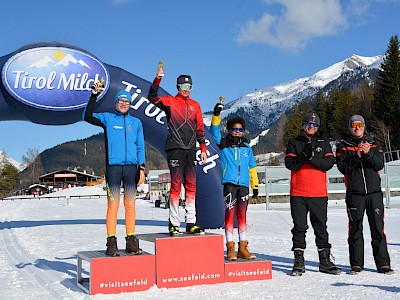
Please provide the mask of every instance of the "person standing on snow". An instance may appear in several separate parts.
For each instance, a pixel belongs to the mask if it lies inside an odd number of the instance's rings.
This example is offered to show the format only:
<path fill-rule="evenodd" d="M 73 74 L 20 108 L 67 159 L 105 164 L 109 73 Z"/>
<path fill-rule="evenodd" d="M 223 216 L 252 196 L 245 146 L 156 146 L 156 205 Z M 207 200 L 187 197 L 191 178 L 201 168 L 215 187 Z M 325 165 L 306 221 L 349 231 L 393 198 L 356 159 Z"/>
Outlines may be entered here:
<path fill-rule="evenodd" d="M 345 175 L 346 191 L 346 204 L 347 208 L 349 229 L 348 233 L 349 255 L 351 269 L 350 274 L 356 274 L 362 271 L 364 267 L 364 250 L 363 227 L 363 219 L 365 210 L 367 215 L 371 234 L 373 254 L 376 266 L 379 273 L 391 274 L 395 272 L 390 268 L 390 259 L 387 247 L 386 236 L 384 232 L 384 215 L 383 194 L 381 188 L 381 180 L 379 172 L 384 166 L 384 158 L 382 148 L 374 139 L 371 135 L 365 132 L 365 121 L 363 117 L 359 115 L 353 115 L 349 120 L 349 129 L 350 133 L 338 144 L 336 158 L 339 171 Z"/>
<path fill-rule="evenodd" d="M 167 159 L 170 171 L 171 177 L 169 220 L 169 232 L 171 236 L 180 235 L 179 226 L 180 224 L 178 210 L 182 183 L 184 179 L 185 194 L 185 212 L 186 232 L 189 234 L 204 234 L 204 230 L 196 224 L 196 209 L 195 205 L 196 185 L 196 141 L 199 143 L 201 151 L 201 159 L 200 164 L 205 164 L 207 159 L 206 150 L 204 124 L 200 105 L 194 100 L 189 97 L 192 89 L 192 78 L 188 75 L 180 75 L 177 79 L 177 84 L 178 94 L 175 96 L 157 96 L 159 86 L 164 75 L 164 67 L 160 65 L 156 72 L 156 76 L 149 90 L 148 99 L 151 103 L 158 107 L 166 113 L 169 132 L 166 145 Z"/>
<path fill-rule="evenodd" d="M 114 101 L 116 110 L 115 112 L 94 113 L 94 109 L 101 85 L 102 83 L 98 82 L 94 84 L 91 96 L 84 112 L 84 120 L 96 126 L 100 126 L 104 129 L 106 141 L 106 172 L 107 194 L 108 202 L 106 219 L 107 239 L 106 247 L 107 245 L 106 256 L 119 256 L 119 251 L 117 246 L 116 231 L 118 210 L 120 203 L 120 195 L 121 181 L 123 182 L 124 190 L 124 198 L 126 229 L 126 253 L 138 254 L 142 254 L 142 249 L 139 248 L 139 241 L 135 235 L 136 211 L 135 205 L 137 184 L 141 184 L 145 179 L 144 173 L 145 167 L 145 146 L 142 122 L 128 113 L 132 100 L 131 94 L 123 90 L 116 94 Z M 140 174 L 139 182 L 136 183 L 135 179 L 138 169 Z"/>
<path fill-rule="evenodd" d="M 248 251 L 248 241 L 246 236 L 247 230 L 247 223 L 246 218 L 249 196 L 249 181 L 253 190 L 253 198 L 257 197 L 258 193 L 258 178 L 255 159 L 251 147 L 243 136 L 245 129 L 245 122 L 243 118 L 239 117 L 230 118 L 227 122 L 228 135 L 222 139 L 220 128 L 221 117 L 220 114 L 223 108 L 223 104 L 219 103 L 214 108 L 210 130 L 212 136 L 216 143 L 220 147 L 221 163 L 223 171 L 222 179 L 225 208 L 225 232 L 227 252 L 227 259 L 231 261 L 235 260 L 239 257 L 245 259 L 253 259 L 257 257 Z M 235 249 L 235 244 L 233 240 L 234 222 L 236 215 L 238 223 L 239 246 L 237 256 Z"/>
<path fill-rule="evenodd" d="M 333 167 L 335 160 L 329 141 L 323 138 L 321 133 L 318 129 L 320 124 L 320 120 L 317 114 L 313 112 L 308 112 L 303 119 L 301 132 L 297 137 L 289 141 L 286 152 L 285 165 L 291 171 L 290 192 L 290 203 L 291 213 L 294 225 L 292 232 L 293 250 L 295 259 L 293 269 L 291 273 L 292 276 L 302 275 L 305 271 L 304 256 L 304 252 L 306 248 L 307 215 L 309 211 L 311 224 L 314 230 L 316 244 L 319 256 L 319 271 L 324 273 L 333 274 L 340 274 L 341 270 L 330 260 L 330 254 L 331 245 L 328 240 L 327 223 L 327 213 L 328 201 L 326 172 Z"/>

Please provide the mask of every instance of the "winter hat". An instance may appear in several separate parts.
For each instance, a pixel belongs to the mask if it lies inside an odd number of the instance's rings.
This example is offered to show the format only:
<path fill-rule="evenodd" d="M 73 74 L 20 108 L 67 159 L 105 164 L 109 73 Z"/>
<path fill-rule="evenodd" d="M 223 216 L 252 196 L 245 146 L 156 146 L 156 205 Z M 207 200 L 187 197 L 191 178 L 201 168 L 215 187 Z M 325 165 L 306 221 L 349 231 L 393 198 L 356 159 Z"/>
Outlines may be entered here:
<path fill-rule="evenodd" d="M 358 114 L 354 115 L 349 119 L 349 125 L 350 125 L 354 122 L 358 122 L 356 121 L 362 122 L 365 126 L 365 122 L 364 118 L 360 115 L 356 115 Z"/>
<path fill-rule="evenodd" d="M 177 79 L 177 89 L 179 89 L 179 84 L 183 84 L 187 83 L 192 85 L 192 79 L 190 75 L 180 75 Z"/>
<path fill-rule="evenodd" d="M 320 119 L 319 117 L 315 112 L 311 111 L 307 113 L 304 117 L 302 122 L 304 123 L 302 124 L 309 122 L 316 122 L 320 127 Z"/>
<path fill-rule="evenodd" d="M 121 91 L 117 93 L 114 99 L 114 103 L 115 103 L 121 98 L 123 98 L 128 99 L 131 103 L 132 101 L 132 97 L 130 93 L 125 91 L 126 90 L 121 90 Z"/>

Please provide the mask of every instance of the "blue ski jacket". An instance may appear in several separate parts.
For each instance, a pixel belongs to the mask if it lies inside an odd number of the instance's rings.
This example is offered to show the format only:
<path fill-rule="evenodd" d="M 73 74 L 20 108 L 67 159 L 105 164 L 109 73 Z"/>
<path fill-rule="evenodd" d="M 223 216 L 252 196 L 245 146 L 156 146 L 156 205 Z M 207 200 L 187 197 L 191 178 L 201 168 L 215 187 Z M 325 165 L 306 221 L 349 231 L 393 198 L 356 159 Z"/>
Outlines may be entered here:
<path fill-rule="evenodd" d="M 211 134 L 217 145 L 219 146 L 220 150 L 222 169 L 222 184 L 229 183 L 237 185 L 249 187 L 249 182 L 252 188 L 258 189 L 258 178 L 256 170 L 256 161 L 250 146 L 243 137 L 238 143 L 232 143 L 231 136 L 229 136 L 222 138 L 220 130 L 220 116 L 213 116 L 213 118 L 210 129 Z"/>
<path fill-rule="evenodd" d="M 94 125 L 101 126 L 104 130 L 106 142 L 106 147 L 107 165 L 131 165 L 135 164 L 140 165 L 145 165 L 145 145 L 142 122 L 129 114 L 123 114 L 117 111 L 113 113 L 108 112 L 98 113 L 94 113 L 95 99 L 91 98 L 86 107 L 84 113 L 84 120 Z"/>

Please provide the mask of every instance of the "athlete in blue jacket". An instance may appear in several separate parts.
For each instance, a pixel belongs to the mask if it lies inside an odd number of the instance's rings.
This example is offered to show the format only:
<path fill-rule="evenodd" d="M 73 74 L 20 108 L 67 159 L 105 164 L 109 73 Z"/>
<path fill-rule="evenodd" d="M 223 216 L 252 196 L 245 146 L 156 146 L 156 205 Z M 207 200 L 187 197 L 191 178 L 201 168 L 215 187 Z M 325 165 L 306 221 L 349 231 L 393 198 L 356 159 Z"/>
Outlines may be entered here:
<path fill-rule="evenodd" d="M 240 117 L 234 117 L 227 121 L 228 136 L 222 138 L 220 130 L 220 115 L 223 105 L 219 103 L 214 108 L 210 130 L 213 137 L 220 150 L 222 169 L 223 173 L 222 180 L 225 205 L 225 229 L 227 252 L 227 256 L 228 260 L 236 260 L 237 257 L 247 259 L 254 259 L 256 256 L 248 251 L 248 242 L 246 238 L 247 224 L 246 217 L 249 195 L 249 182 L 253 190 L 253 197 L 258 196 L 258 179 L 256 167 L 256 162 L 251 147 L 243 136 L 245 128 L 245 121 Z M 235 215 L 237 216 L 239 240 L 239 248 L 236 256 L 235 245 L 233 240 L 234 222 Z"/>
<path fill-rule="evenodd" d="M 124 199 L 126 227 L 126 253 L 141 254 L 142 250 L 139 247 L 139 240 L 134 236 L 135 229 L 136 217 L 135 204 L 137 183 L 134 181 L 139 167 L 140 177 L 138 184 L 144 183 L 145 144 L 142 124 L 140 120 L 132 116 L 128 113 L 132 100 L 131 94 L 123 90 L 116 94 L 114 101 L 115 101 L 116 112 L 112 112 L 94 113 L 94 109 L 99 92 L 98 91 L 101 84 L 99 82 L 94 85 L 94 89 L 84 112 L 84 120 L 94 125 L 100 126 L 104 129 L 106 149 L 106 175 L 108 203 L 106 220 L 107 236 L 107 247 L 106 254 L 109 256 L 119 256 L 116 237 L 116 232 L 117 218 L 120 201 L 120 193 L 121 181 L 123 182 L 124 190 Z"/>

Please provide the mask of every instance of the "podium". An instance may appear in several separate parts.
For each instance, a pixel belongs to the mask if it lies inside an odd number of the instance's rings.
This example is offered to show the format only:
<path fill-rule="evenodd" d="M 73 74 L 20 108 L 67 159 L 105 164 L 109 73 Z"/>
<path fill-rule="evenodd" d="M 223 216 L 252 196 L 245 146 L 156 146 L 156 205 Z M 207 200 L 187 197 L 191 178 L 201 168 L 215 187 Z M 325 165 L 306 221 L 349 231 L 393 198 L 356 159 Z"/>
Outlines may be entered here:
<path fill-rule="evenodd" d="M 256 280 L 267 280 L 272 279 L 272 262 L 258 258 L 251 260 L 238 259 L 235 261 L 225 261 L 224 251 L 225 247 L 223 235 L 208 233 L 204 235 L 190 235 L 184 234 L 172 237 L 168 233 L 136 234 L 140 242 L 149 242 L 154 244 L 154 253 L 143 253 L 143 255 L 128 255 L 120 250 L 121 257 L 107 257 L 104 251 L 83 251 L 77 253 L 77 284 L 82 290 L 91 295 L 100 293 L 105 294 L 114 294 L 124 292 L 145 291 L 155 284 L 160 288 L 176 288 L 197 285 Z M 83 262 L 90 263 L 90 277 L 83 277 Z"/>
<path fill-rule="evenodd" d="M 114 294 L 124 292 L 130 292 L 147 290 L 155 284 L 155 256 L 148 253 L 143 253 L 143 255 L 129 255 L 124 253 L 124 251 L 120 251 L 121 256 L 117 257 L 110 257 L 106 256 L 105 251 L 83 251 L 77 253 L 77 285 L 86 292 L 91 295 L 98 294 Z M 82 272 L 82 263 L 84 260 L 90 264 L 90 277 L 83 277 Z"/>
<path fill-rule="evenodd" d="M 154 243 L 156 258 L 156 270 L 157 286 L 170 288 L 175 287 L 193 286 L 193 285 L 221 283 L 225 281 L 224 277 L 224 259 L 223 236 L 218 234 L 192 235 L 183 234 L 173 237 L 166 233 L 160 233 L 156 234 L 148 234 L 138 235 L 138 239 Z"/>

